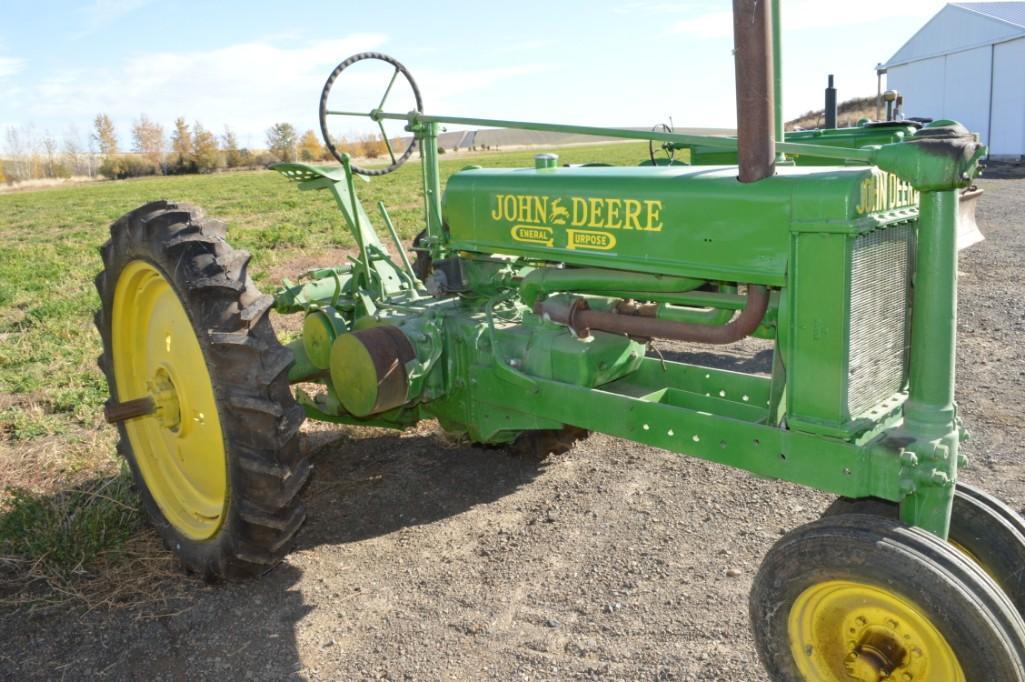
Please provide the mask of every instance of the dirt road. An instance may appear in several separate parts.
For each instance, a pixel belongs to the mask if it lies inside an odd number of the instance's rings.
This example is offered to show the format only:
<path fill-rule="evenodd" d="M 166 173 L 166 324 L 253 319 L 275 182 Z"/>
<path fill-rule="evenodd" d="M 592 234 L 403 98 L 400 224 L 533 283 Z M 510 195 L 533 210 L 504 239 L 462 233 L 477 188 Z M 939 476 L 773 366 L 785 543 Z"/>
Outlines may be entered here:
<path fill-rule="evenodd" d="M 316 479 L 306 493 L 310 519 L 288 561 L 258 583 L 214 587 L 182 581 L 181 595 L 156 610 L 0 614 L 0 677 L 76 679 L 96 675 L 121 679 L 552 680 L 575 679 L 763 681 L 748 629 L 747 593 L 761 557 L 782 532 L 816 518 L 830 500 L 827 496 L 600 435 L 591 436 L 565 455 L 541 465 L 509 457 L 503 450 L 454 446 L 427 426 L 402 436 L 375 430 L 309 430 L 305 442 L 315 451 Z M 1025 503 L 1024 429 L 1020 413 L 1025 384 L 1025 180 L 987 180 L 979 220 L 988 240 L 962 254 L 958 401 L 973 438 L 965 447 L 973 463 L 963 478 L 992 490 L 1020 510 Z M 749 341 L 717 361 L 723 366 L 767 371 L 770 356 L 763 345 Z M 708 360 L 708 355 L 670 348 L 690 360 Z"/>

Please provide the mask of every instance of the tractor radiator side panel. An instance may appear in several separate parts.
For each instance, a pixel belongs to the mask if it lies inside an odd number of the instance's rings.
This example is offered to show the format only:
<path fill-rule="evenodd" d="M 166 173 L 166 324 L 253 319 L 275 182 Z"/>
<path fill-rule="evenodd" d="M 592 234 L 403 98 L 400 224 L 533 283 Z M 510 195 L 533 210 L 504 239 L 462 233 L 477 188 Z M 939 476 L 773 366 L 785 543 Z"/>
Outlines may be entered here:
<path fill-rule="evenodd" d="M 854 437 L 886 412 L 872 410 L 902 391 L 906 385 L 910 331 L 909 316 L 911 276 L 913 265 L 915 226 L 911 221 L 854 234 L 802 232 L 795 234 L 789 297 L 792 305 L 791 339 L 787 369 L 788 397 L 787 420 L 791 428 L 845 438 Z"/>
<path fill-rule="evenodd" d="M 910 281 L 914 241 L 914 229 L 911 223 L 860 235 L 854 239 L 851 256 L 850 309 L 847 401 L 848 413 L 856 417 L 901 390 L 905 384 L 909 342 Z"/>

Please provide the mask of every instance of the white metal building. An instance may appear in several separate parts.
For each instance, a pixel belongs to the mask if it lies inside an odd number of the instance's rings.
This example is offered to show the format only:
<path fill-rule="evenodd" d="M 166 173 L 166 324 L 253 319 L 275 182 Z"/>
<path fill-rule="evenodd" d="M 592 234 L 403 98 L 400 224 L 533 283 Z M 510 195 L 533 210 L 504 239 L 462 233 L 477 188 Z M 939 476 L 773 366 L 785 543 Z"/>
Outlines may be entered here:
<path fill-rule="evenodd" d="M 955 119 L 978 133 L 993 157 L 1019 159 L 1025 156 L 1025 2 L 948 3 L 881 67 L 886 73 L 888 88 L 900 91 L 904 97 L 904 113 L 908 116 Z"/>

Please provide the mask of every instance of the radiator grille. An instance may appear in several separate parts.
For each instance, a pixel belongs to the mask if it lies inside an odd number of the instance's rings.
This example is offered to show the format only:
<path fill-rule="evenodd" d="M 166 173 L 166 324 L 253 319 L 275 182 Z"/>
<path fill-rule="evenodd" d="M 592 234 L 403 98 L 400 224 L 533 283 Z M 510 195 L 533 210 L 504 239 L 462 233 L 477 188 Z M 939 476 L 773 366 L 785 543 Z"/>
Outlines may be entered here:
<path fill-rule="evenodd" d="M 911 223 L 866 233 L 856 238 L 853 245 L 851 271 L 848 382 L 847 402 L 849 414 L 855 417 L 902 389 L 905 380 L 909 337 L 908 316 L 914 233 Z"/>

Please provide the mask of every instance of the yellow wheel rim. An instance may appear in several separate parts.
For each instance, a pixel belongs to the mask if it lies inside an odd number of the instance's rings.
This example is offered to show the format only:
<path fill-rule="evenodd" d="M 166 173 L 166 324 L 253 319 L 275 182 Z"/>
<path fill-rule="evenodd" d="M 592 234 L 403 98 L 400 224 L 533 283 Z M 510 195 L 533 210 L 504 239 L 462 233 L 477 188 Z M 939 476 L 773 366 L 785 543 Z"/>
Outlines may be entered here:
<path fill-rule="evenodd" d="M 834 580 L 813 585 L 802 592 L 791 607 L 788 623 L 791 650 L 799 671 L 805 680 L 820 682 L 882 681 L 919 682 L 934 680 L 948 682 L 964 682 L 965 677 L 955 654 L 943 636 L 920 609 L 908 600 L 878 587 L 852 581 Z"/>
<path fill-rule="evenodd" d="M 115 290 L 111 330 L 113 366 L 119 399 L 123 401 L 150 395 L 158 406 L 155 414 L 126 421 L 124 425 L 145 485 L 168 522 L 185 536 L 196 541 L 211 538 L 223 524 L 228 498 L 227 467 L 221 426 L 207 365 L 190 321 L 173 287 L 158 269 L 146 261 L 133 261 L 123 269 Z"/>

